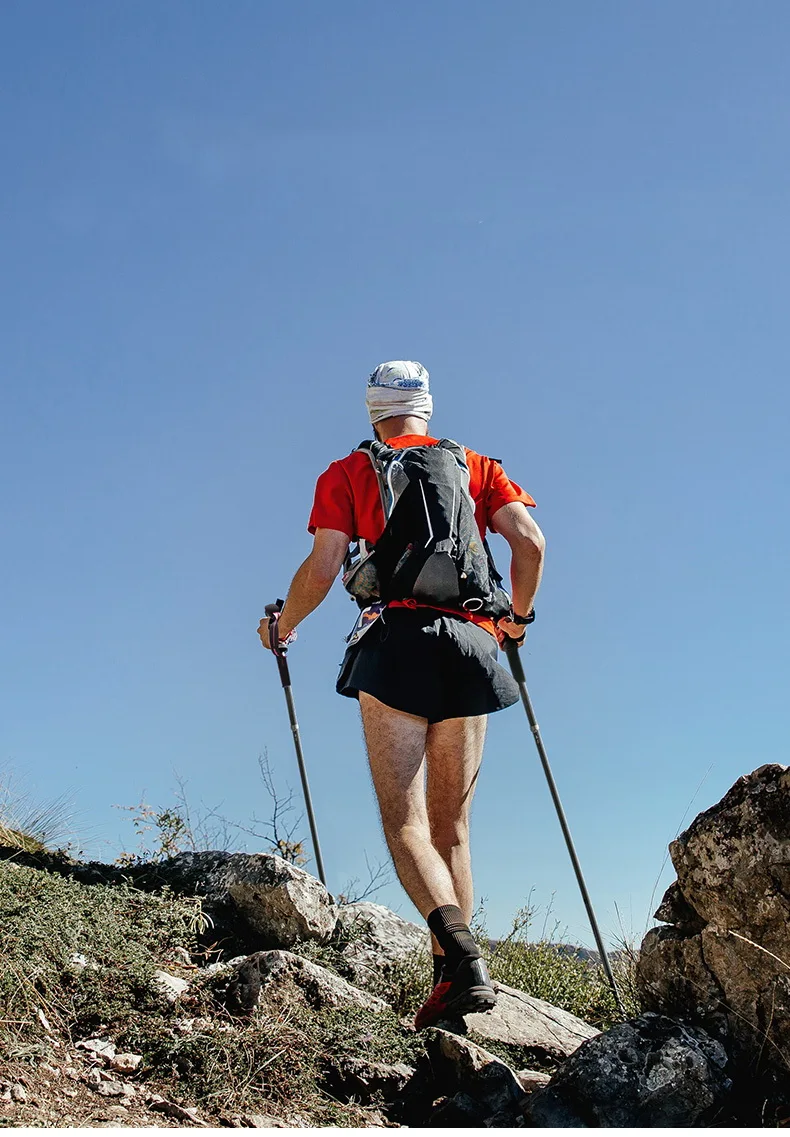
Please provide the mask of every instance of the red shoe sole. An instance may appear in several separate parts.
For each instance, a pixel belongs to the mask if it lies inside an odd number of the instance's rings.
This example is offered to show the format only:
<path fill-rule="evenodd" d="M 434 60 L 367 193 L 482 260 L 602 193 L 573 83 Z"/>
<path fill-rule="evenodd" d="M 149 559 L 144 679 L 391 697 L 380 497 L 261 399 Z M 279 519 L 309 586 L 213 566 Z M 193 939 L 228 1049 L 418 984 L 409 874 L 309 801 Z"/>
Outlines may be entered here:
<path fill-rule="evenodd" d="M 496 996 L 492 988 L 484 985 L 478 985 L 470 988 L 462 992 L 430 1017 L 427 1021 L 415 1021 L 415 1030 L 425 1029 L 442 1021 L 461 1017 L 466 1014 L 477 1013 L 483 1013 L 493 1008 L 497 1001 Z"/>

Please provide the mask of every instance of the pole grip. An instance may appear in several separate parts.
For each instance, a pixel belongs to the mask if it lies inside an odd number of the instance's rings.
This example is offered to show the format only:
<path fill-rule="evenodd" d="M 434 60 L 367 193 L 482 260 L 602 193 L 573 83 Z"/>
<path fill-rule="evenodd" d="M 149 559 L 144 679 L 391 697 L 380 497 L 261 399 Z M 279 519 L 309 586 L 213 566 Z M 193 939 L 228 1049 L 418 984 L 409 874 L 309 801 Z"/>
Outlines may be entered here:
<path fill-rule="evenodd" d="M 526 684 L 526 679 L 519 649 L 515 641 L 508 636 L 504 645 L 504 651 L 507 656 L 509 664 L 513 677 L 518 684 Z"/>
<path fill-rule="evenodd" d="M 268 618 L 269 635 L 271 651 L 275 656 L 282 686 L 285 688 L 290 686 L 290 677 L 286 654 L 287 648 L 280 648 L 279 631 L 279 618 L 285 602 L 279 598 L 275 603 L 266 605 L 265 613 Z"/>

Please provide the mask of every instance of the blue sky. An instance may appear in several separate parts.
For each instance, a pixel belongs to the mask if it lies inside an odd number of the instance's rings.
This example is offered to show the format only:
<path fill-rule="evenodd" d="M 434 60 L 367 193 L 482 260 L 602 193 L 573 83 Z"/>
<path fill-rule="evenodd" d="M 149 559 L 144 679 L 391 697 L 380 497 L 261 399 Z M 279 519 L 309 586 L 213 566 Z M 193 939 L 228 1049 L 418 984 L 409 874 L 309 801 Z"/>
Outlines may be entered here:
<path fill-rule="evenodd" d="M 170 804 L 179 773 L 191 799 L 241 822 L 267 808 L 255 761 L 266 747 L 280 784 L 299 785 L 276 667 L 257 644 L 256 622 L 310 549 L 306 527 L 315 476 L 367 435 L 363 381 L 378 361 L 417 358 L 431 370 L 436 431 L 496 457 L 534 495 L 548 544 L 546 576 L 524 658 L 533 699 L 600 921 L 608 935 L 641 934 L 670 872 L 652 896 L 668 843 L 686 818 L 717 800 L 741 773 L 787 757 L 788 617 L 788 287 L 790 283 L 789 8 L 778 0 L 670 2 L 440 3 L 401 5 L 243 2 L 116 5 L 7 0 L 0 12 L 2 321 L 0 431 L 3 627 L 0 643 L 0 756 L 40 798 L 73 792 L 85 850 L 109 860 L 135 838 L 117 804 Z M 473 822 L 476 885 L 496 934 L 528 895 L 576 941 L 592 941 L 526 723 L 519 707 L 493 717 Z M 354 703 L 334 695 L 334 679 L 354 610 L 338 588 L 305 626 L 290 662 L 330 885 L 337 889 L 383 852 Z M 412 915 L 396 884 L 378 898 Z"/>

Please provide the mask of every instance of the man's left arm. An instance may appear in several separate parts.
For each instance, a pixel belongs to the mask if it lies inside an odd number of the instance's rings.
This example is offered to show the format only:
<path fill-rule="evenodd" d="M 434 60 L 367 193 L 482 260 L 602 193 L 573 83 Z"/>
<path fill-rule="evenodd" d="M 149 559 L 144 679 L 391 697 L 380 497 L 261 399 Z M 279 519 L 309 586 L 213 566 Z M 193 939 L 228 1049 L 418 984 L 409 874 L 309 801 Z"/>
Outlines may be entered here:
<path fill-rule="evenodd" d="M 331 529 L 319 528 L 315 532 L 313 550 L 294 575 L 279 622 L 279 634 L 282 639 L 321 604 L 327 595 L 343 564 L 349 544 L 349 536 L 344 532 Z M 268 617 L 260 621 L 258 632 L 264 647 L 269 648 Z"/>

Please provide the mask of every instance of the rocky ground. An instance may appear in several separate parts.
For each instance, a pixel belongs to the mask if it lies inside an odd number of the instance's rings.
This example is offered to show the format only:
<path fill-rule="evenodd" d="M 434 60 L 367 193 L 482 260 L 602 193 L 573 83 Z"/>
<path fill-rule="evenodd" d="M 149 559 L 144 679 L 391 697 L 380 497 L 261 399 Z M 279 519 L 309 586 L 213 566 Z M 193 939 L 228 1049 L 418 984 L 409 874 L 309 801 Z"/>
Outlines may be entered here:
<path fill-rule="evenodd" d="M 639 1004 L 622 1023 L 594 965 L 563 950 L 510 937 L 493 945 L 481 934 L 499 993 L 496 1010 L 416 1034 L 411 1017 L 429 987 L 430 959 L 425 931 L 375 903 L 338 905 L 317 880 L 275 856 L 219 853 L 183 854 L 166 862 L 124 868 L 74 862 L 39 849 L 0 848 L 0 1126 L 337 1126 L 521 1128 L 787 1126 L 790 1113 L 790 770 L 771 764 L 740 779 L 719 804 L 701 814 L 670 848 L 677 875 L 656 915 L 665 924 L 648 933 L 637 962 Z"/>
<path fill-rule="evenodd" d="M 135 873 L 7 849 L 0 866 L 1 1007 L 0 1117 L 4 1125 L 252 1126 L 477 1124 L 492 1118 L 522 1126 L 526 1099 L 596 1028 L 569 1012 L 501 982 L 497 1010 L 417 1035 L 412 1026 L 413 1009 L 428 991 L 430 962 L 426 932 L 377 904 L 336 905 L 315 878 L 275 857 L 220 854 L 185 855 Z M 557 967 L 576 967 L 594 992 L 599 981 L 586 964 L 551 951 Z M 502 947 L 504 963 L 513 970 L 513 944 Z"/>

